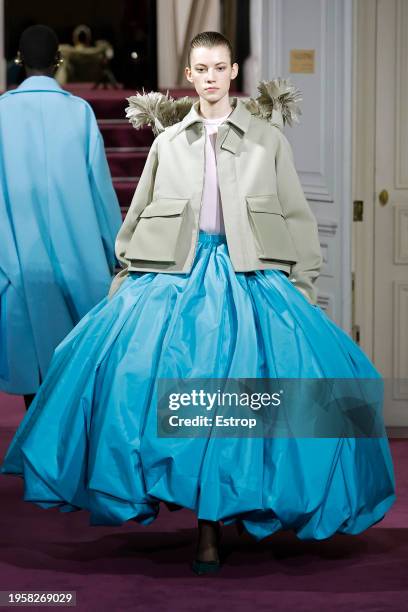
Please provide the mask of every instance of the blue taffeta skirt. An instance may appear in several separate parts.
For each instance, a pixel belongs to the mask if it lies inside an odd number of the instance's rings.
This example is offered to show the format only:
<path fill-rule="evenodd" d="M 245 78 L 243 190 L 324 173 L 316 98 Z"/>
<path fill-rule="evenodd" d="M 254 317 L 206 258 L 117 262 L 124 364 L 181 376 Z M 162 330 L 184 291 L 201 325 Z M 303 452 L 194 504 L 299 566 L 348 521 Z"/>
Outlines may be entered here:
<path fill-rule="evenodd" d="M 131 519 L 147 525 L 157 517 L 161 501 L 192 509 L 199 518 L 229 523 L 239 520 L 255 539 L 261 539 L 281 529 L 293 529 L 300 539 L 324 539 L 337 532 L 355 534 L 378 522 L 395 501 L 395 483 L 388 438 L 289 438 L 212 437 L 168 438 L 157 436 L 157 416 L 153 390 L 157 378 L 369 378 L 380 375 L 358 346 L 316 306 L 311 305 L 281 271 L 275 270 L 235 273 L 231 264 L 225 237 L 200 233 L 194 264 L 189 274 L 131 273 L 111 300 L 105 299 L 86 315 L 57 348 L 47 376 L 13 440 L 2 465 L 2 472 L 25 477 L 25 499 L 46 508 L 56 506 L 62 511 L 88 509 L 92 524 L 117 525 Z"/>

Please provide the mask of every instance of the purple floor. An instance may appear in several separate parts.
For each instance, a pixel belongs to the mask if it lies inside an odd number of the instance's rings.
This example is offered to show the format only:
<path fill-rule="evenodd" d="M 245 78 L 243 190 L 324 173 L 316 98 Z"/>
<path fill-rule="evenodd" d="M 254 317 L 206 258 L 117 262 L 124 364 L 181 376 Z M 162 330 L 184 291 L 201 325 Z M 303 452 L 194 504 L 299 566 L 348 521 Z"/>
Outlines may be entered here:
<path fill-rule="evenodd" d="M 89 527 L 87 512 L 63 514 L 55 510 L 44 510 L 22 501 L 22 481 L 16 477 L 0 476 L 0 590 L 76 590 L 78 610 L 160 610 L 166 612 L 176 610 L 247 610 L 304 611 L 329 610 L 353 612 L 364 611 L 402 611 L 408 609 L 408 440 L 392 440 L 391 445 L 397 480 L 397 502 L 382 522 L 358 536 L 336 536 L 321 542 L 300 541 L 290 532 L 281 532 L 260 543 L 256 543 L 247 536 L 237 537 L 234 527 L 223 527 L 223 545 L 227 555 L 224 567 L 218 577 L 196 577 L 190 572 L 189 563 L 194 551 L 195 535 L 195 516 L 189 511 L 168 512 L 163 505 L 157 520 L 147 528 L 133 522 L 117 528 Z M 0 455 L 1 459 L 23 412 L 21 399 L 0 394 Z"/>

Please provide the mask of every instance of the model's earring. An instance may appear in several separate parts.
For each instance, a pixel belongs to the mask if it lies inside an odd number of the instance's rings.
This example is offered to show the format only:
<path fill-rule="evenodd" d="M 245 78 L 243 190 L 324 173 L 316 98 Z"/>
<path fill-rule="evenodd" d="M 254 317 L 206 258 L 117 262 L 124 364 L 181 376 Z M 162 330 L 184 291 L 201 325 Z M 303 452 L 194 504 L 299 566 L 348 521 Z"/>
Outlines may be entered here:
<path fill-rule="evenodd" d="M 14 63 L 19 66 L 21 66 L 23 64 L 23 60 L 20 51 L 17 51 L 17 54 L 14 60 Z"/>
<path fill-rule="evenodd" d="M 56 55 L 56 60 L 55 67 L 58 68 L 61 66 L 64 61 L 63 57 L 62 56 L 60 51 L 58 51 Z"/>

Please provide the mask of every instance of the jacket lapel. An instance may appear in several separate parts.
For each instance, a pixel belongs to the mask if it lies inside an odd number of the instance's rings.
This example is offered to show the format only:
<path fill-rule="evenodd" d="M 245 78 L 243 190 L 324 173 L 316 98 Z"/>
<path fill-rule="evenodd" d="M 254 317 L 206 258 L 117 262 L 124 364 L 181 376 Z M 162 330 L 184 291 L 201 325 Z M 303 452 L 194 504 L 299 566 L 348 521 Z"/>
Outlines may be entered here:
<path fill-rule="evenodd" d="M 220 145 L 222 149 L 224 149 L 234 154 L 237 153 L 241 144 L 243 136 L 243 133 L 231 125 L 230 124 L 225 137 Z"/>
<path fill-rule="evenodd" d="M 238 152 L 242 138 L 248 129 L 251 118 L 251 113 L 245 106 L 244 102 L 237 98 L 233 98 L 232 102 L 234 106 L 234 110 L 225 122 L 229 128 L 221 144 L 221 148 L 229 151 L 234 154 Z M 197 101 L 192 106 L 190 110 L 180 123 L 172 139 L 185 130 L 188 133 L 195 128 L 197 123 L 203 123 L 203 119 L 198 112 L 198 106 L 199 102 Z"/>

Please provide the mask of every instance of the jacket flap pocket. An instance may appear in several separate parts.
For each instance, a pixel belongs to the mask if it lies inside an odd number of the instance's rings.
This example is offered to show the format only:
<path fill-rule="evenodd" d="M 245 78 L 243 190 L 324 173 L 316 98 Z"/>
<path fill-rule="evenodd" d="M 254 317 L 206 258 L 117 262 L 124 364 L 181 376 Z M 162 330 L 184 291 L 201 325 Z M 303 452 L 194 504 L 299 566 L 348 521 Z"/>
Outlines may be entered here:
<path fill-rule="evenodd" d="M 167 198 L 163 198 L 156 201 L 154 201 L 146 207 L 140 215 L 141 218 L 160 216 L 180 215 L 183 211 L 186 205 L 189 201 L 189 199 Z"/>
<path fill-rule="evenodd" d="M 283 213 L 277 194 L 269 194 L 271 195 L 247 196 L 246 198 L 248 206 L 251 212 L 273 213 L 283 215 Z"/>

